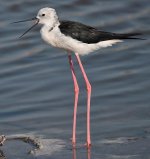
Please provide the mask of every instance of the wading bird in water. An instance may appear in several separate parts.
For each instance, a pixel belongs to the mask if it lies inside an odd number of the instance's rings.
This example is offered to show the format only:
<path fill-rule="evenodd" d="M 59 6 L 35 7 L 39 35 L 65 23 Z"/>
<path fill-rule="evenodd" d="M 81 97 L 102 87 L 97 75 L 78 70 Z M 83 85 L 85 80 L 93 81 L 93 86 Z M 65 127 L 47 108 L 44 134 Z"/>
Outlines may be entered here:
<path fill-rule="evenodd" d="M 35 24 L 22 35 L 21 34 L 20 38 L 24 36 L 24 35 L 38 24 L 42 24 L 42 27 L 40 32 L 42 37 L 44 41 L 53 46 L 59 48 L 64 49 L 67 53 L 69 61 L 71 71 L 74 84 L 74 91 L 75 95 L 74 102 L 73 126 L 72 141 L 73 146 L 77 145 L 76 144 L 76 118 L 78 101 L 79 89 L 78 83 L 76 77 L 72 59 L 72 54 L 74 54 L 80 67 L 82 74 L 86 84 L 87 94 L 87 139 L 86 144 L 87 148 L 90 148 L 91 144 L 90 125 L 90 112 L 91 90 L 91 85 L 88 79 L 85 71 L 81 61 L 79 55 L 85 55 L 90 53 L 101 48 L 104 48 L 110 46 L 115 43 L 122 42 L 127 39 L 141 39 L 134 36 L 140 35 L 140 33 L 131 33 L 123 34 L 113 33 L 102 31 L 93 27 L 85 25 L 81 23 L 72 21 L 64 21 L 59 20 L 59 19 L 54 8 L 43 8 L 41 9 L 40 9 L 36 17 L 31 19 L 21 20 L 23 21 L 13 22 L 16 23 L 34 20 Z"/>

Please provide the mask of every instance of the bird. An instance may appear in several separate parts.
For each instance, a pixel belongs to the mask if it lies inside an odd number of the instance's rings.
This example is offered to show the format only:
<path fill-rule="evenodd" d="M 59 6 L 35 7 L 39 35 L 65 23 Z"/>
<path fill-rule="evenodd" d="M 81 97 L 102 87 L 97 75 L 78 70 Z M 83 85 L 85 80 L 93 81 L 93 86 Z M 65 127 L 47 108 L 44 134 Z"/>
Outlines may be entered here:
<path fill-rule="evenodd" d="M 78 84 L 76 75 L 72 58 L 73 53 L 74 54 L 76 58 L 82 74 L 85 81 L 87 93 L 87 127 L 86 144 L 85 144 L 87 148 L 91 148 L 91 142 L 90 119 L 90 108 L 92 87 L 86 73 L 81 61 L 80 56 L 81 55 L 86 55 L 102 48 L 105 48 L 114 44 L 121 42 L 125 41 L 123 40 L 142 39 L 136 36 L 141 35 L 141 33 L 123 33 L 123 34 L 104 31 L 94 27 L 86 25 L 82 23 L 74 21 L 64 20 L 60 20 L 57 14 L 55 9 L 48 7 L 46 7 L 39 10 L 37 16 L 34 17 L 30 19 L 27 19 L 14 22 L 12 23 L 17 23 L 29 21 L 33 21 L 35 22 L 33 26 L 23 33 L 20 37 L 21 38 L 28 32 L 40 23 L 42 26 L 40 31 L 42 39 L 51 46 L 62 49 L 67 53 L 70 67 L 73 81 L 74 85 L 74 110 L 73 117 L 72 140 L 72 144 L 74 148 L 76 145 L 76 123 L 77 111 L 79 91 L 79 86 Z"/>

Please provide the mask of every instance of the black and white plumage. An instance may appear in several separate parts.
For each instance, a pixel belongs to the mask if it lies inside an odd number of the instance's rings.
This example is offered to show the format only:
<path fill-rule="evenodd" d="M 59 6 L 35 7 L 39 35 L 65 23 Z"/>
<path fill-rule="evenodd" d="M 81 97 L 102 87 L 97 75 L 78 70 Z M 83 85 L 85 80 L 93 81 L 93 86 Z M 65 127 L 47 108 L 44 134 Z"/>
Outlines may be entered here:
<path fill-rule="evenodd" d="M 42 24 L 43 25 L 41 29 L 41 35 L 44 41 L 45 41 L 49 44 L 55 47 L 61 48 L 65 50 L 70 53 L 70 52 L 74 52 L 79 54 L 82 55 L 87 54 L 96 50 L 106 47 L 111 46 L 116 43 L 121 42 L 124 40 L 129 39 L 142 39 L 134 36 L 141 35 L 141 33 L 128 33 L 124 34 L 114 33 L 103 31 L 93 27 L 77 22 L 71 21 L 59 21 L 59 19 L 54 8 L 44 8 L 40 9 L 36 17 L 31 19 L 24 20 L 16 22 L 15 23 L 28 21 L 32 20 L 36 20 L 36 23 L 21 36 L 20 37 L 24 36 L 25 34 L 38 24 Z"/>
<path fill-rule="evenodd" d="M 59 19 L 57 15 L 55 10 L 51 8 L 42 8 L 38 13 L 36 18 L 38 19 L 38 23 L 42 24 L 43 26 L 41 30 L 41 35 L 44 40 L 45 41 L 55 47 L 61 48 L 67 51 L 68 52 L 73 52 L 77 53 L 81 55 L 84 55 L 99 49 L 102 48 L 106 47 L 111 46 L 116 43 L 121 42 L 126 39 L 139 39 L 133 36 L 139 35 L 141 34 L 137 33 L 119 34 L 102 31 L 99 30 L 93 27 L 82 24 L 82 23 L 70 21 L 59 21 Z"/>
<path fill-rule="evenodd" d="M 141 35 L 139 33 L 135 33 L 121 34 L 112 33 L 103 31 L 101 31 L 93 27 L 82 24 L 82 23 L 70 21 L 60 21 L 60 23 L 59 28 L 61 32 L 67 36 L 69 36 L 84 43 L 91 44 L 93 44 L 104 41 L 118 39 L 122 40 L 123 39 L 138 39 L 131 36 Z"/>
<path fill-rule="evenodd" d="M 76 58 L 82 73 L 84 79 L 86 84 L 87 94 L 87 141 L 86 145 L 89 149 L 91 145 L 90 128 L 90 107 L 91 93 L 92 87 L 88 79 L 85 71 L 81 61 L 79 55 L 84 55 L 104 47 L 112 46 L 112 44 L 114 44 L 118 42 L 121 42 L 126 39 L 140 39 L 134 36 L 139 35 L 141 34 L 137 33 L 119 34 L 107 32 L 102 31 L 90 26 L 88 26 L 78 22 L 68 21 L 59 21 L 58 17 L 54 9 L 50 8 L 42 8 L 38 13 L 36 17 L 29 20 L 36 20 L 36 24 L 35 24 L 22 35 L 21 37 L 24 35 L 35 26 L 39 23 L 43 25 L 40 32 L 43 39 L 49 44 L 55 47 L 61 48 L 67 51 L 68 55 L 69 62 L 73 79 L 74 85 L 74 91 L 75 95 L 74 102 L 74 109 L 73 124 L 72 143 L 74 147 L 76 143 L 76 122 L 77 108 L 78 102 L 79 88 L 73 64 L 73 61 L 71 57 L 71 53 L 75 53 Z M 28 21 L 29 19 L 28 20 L 18 21 L 21 22 Z"/>

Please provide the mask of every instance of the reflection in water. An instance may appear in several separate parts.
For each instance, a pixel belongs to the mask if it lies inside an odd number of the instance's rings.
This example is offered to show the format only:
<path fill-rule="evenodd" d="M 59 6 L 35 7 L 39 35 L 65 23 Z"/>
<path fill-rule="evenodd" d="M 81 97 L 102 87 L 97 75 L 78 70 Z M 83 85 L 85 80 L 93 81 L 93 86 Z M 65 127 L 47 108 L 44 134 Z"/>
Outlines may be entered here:
<path fill-rule="evenodd" d="M 74 147 L 72 151 L 73 155 L 73 158 L 71 159 L 77 159 L 77 149 L 75 148 Z M 91 159 L 91 148 L 90 148 L 88 149 L 87 150 L 87 159 Z"/>
<path fill-rule="evenodd" d="M 91 159 L 91 149 L 87 149 L 87 159 Z"/>
<path fill-rule="evenodd" d="M 1 149 L 0 151 L 0 159 L 6 159 L 6 158 L 3 151 Z"/>
<path fill-rule="evenodd" d="M 76 159 L 76 148 L 73 148 L 73 159 Z"/>

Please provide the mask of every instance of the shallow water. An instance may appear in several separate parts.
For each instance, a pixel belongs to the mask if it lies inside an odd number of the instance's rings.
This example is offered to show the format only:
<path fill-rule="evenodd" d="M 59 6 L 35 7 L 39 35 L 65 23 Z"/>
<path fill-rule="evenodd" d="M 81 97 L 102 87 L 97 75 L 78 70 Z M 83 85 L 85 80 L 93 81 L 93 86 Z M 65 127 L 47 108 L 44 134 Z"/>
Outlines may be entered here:
<path fill-rule="evenodd" d="M 6 0 L 8 1 L 1 0 L 0 11 L 0 94 L 0 134 L 10 135 L 15 134 L 27 134 L 25 133 L 35 134 L 49 140 L 56 140 L 64 142 L 64 147 L 59 149 L 48 155 L 42 155 L 43 159 L 51 157 L 56 159 L 63 158 L 67 159 L 74 158 L 80 159 L 87 158 L 98 158 L 109 159 L 118 158 L 125 159 L 150 158 L 150 84 L 149 85 L 150 78 L 150 37 L 149 35 L 150 31 L 149 27 L 150 23 L 150 9 L 149 0 L 128 0 L 124 1 L 116 0 L 69 0 L 63 1 L 41 0 Z M 30 22 L 22 24 L 12 25 L 8 23 L 18 20 L 34 17 L 39 9 L 46 6 L 50 6 L 56 9 L 61 19 L 65 19 L 79 21 L 89 25 L 96 26 L 103 30 L 122 33 L 123 32 L 142 31 L 147 33 L 142 36 L 148 40 L 128 41 L 124 43 L 120 43 L 112 47 L 100 50 L 87 56 L 81 57 L 85 68 L 92 85 L 91 118 L 92 148 L 89 155 L 85 149 L 79 146 L 85 143 L 86 131 L 86 96 L 85 85 L 75 59 L 75 67 L 80 87 L 80 94 L 78 111 L 77 130 L 77 151 L 72 151 L 69 138 L 71 137 L 72 129 L 73 99 L 74 97 L 72 79 L 66 54 L 61 50 L 53 48 L 44 43 L 41 39 L 38 27 L 29 33 L 22 39 L 17 39 L 31 24 Z M 10 152 L 8 144 L 8 152 L 6 148 L 6 156 L 12 159 L 17 157 L 15 148 Z M 19 157 L 27 158 L 21 149 Z M 32 156 L 27 157 L 32 158 Z"/>

